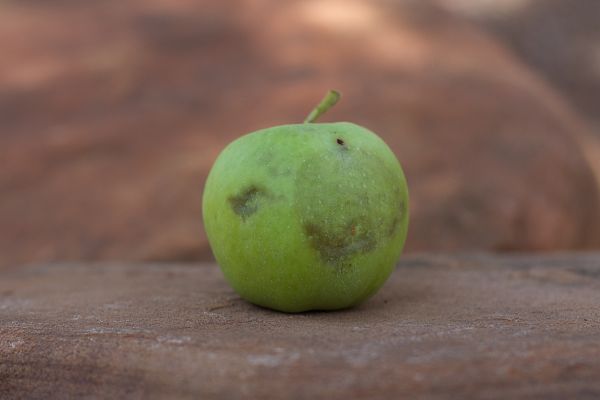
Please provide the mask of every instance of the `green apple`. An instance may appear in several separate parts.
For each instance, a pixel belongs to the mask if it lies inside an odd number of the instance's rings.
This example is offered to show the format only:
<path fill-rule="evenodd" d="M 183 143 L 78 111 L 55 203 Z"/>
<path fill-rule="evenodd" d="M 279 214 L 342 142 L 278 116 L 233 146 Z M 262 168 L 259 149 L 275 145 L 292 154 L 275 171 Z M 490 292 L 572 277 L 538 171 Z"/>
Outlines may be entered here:
<path fill-rule="evenodd" d="M 283 125 L 257 131 L 241 137 L 229 144 L 218 157 L 207 178 L 203 198 L 203 218 L 208 239 L 215 257 L 227 280 L 239 295 L 254 304 L 286 312 L 341 309 L 358 304 L 373 295 L 389 277 L 399 257 L 406 238 L 408 223 L 408 190 L 403 171 L 393 152 L 376 134 L 360 126 L 348 122 L 314 123 L 315 119 L 337 101 L 340 95 L 332 90 L 302 124 Z"/>

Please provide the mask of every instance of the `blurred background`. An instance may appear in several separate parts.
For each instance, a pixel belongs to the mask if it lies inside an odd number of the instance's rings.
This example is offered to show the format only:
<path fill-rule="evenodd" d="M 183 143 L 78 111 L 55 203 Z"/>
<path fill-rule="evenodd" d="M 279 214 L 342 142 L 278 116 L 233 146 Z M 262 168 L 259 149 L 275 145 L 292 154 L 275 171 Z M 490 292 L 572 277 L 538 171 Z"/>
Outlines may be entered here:
<path fill-rule="evenodd" d="M 406 172 L 411 194 L 411 224 L 405 251 L 558 251 L 600 248 L 600 0 L 431 0 L 427 1 L 283 0 L 210 1 L 176 0 L 53 0 L 0 0 L 0 267 L 57 260 L 207 260 L 212 258 L 202 226 L 201 195 L 208 170 L 226 144 L 244 133 L 278 124 L 300 122 L 329 88 L 339 89 L 345 95 L 341 101 L 322 121 L 347 120 L 366 126 L 382 136 L 399 158 Z"/>

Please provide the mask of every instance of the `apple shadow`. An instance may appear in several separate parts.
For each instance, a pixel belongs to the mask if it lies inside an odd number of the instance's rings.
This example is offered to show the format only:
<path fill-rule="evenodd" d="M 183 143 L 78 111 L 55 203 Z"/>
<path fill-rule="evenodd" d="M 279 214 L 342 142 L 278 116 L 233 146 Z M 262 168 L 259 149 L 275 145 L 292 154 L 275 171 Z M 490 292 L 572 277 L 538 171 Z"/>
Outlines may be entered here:
<path fill-rule="evenodd" d="M 268 308 L 254 304 L 248 303 L 251 308 L 262 313 L 268 313 L 272 315 L 312 317 L 327 318 L 325 317 L 345 318 L 349 316 L 361 316 L 363 319 L 365 314 L 389 314 L 398 315 L 409 314 L 414 310 L 416 305 L 422 305 L 431 298 L 431 287 L 425 283 L 417 285 L 413 282 L 404 281 L 400 278 L 396 279 L 391 279 L 376 293 L 372 297 L 361 303 L 355 306 L 343 309 L 333 310 L 311 310 L 299 312 L 285 312 Z"/>

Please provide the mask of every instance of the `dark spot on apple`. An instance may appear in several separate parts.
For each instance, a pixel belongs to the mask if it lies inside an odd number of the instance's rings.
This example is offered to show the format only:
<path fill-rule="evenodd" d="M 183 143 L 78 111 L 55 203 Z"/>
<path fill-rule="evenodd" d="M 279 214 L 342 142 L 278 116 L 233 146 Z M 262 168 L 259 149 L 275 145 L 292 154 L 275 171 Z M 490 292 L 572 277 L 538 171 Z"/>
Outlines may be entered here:
<path fill-rule="evenodd" d="M 343 139 L 339 138 L 338 137 L 336 141 L 338 145 L 343 146 L 345 143 Z"/>
<path fill-rule="evenodd" d="M 391 223 L 390 227 L 388 231 L 388 235 L 389 237 L 393 236 L 396 232 L 398 228 L 401 221 L 401 219 L 405 212 L 405 203 L 401 200 L 400 199 L 400 204 L 398 208 L 398 212 L 394 217 Z"/>
<path fill-rule="evenodd" d="M 340 230 L 326 229 L 315 223 L 306 223 L 303 225 L 304 231 L 309 240 L 310 245 L 318 252 L 323 260 L 329 264 L 341 266 L 346 265 L 352 265 L 347 262 L 347 258 L 355 254 L 368 252 L 372 250 L 376 247 L 377 242 L 374 236 L 368 230 L 358 233 L 356 231 L 356 221 L 352 221 L 346 228 Z"/>
<path fill-rule="evenodd" d="M 243 221 L 258 211 L 259 207 L 259 199 L 266 194 L 265 190 L 255 185 L 250 185 L 242 190 L 237 195 L 231 196 L 228 199 L 233 212 L 241 217 Z"/>
<path fill-rule="evenodd" d="M 327 139 L 330 147 L 312 157 L 306 159 L 299 168 L 295 178 L 295 186 L 292 195 L 294 210 L 300 222 L 306 246 L 310 248 L 322 263 L 330 267 L 339 274 L 357 267 L 353 261 L 356 257 L 371 254 L 381 247 L 387 246 L 403 225 L 405 216 L 401 204 L 403 193 L 397 173 L 386 168 L 386 163 L 378 156 L 359 149 L 351 150 L 347 141 L 342 145 L 336 144 L 337 139 L 343 140 L 339 132 Z M 373 180 L 370 185 L 367 179 Z M 395 216 L 398 220 L 393 222 Z"/>
<path fill-rule="evenodd" d="M 399 216 L 395 216 L 392 222 L 388 231 L 388 236 L 393 236 L 396 232 L 399 222 L 400 219 Z"/>

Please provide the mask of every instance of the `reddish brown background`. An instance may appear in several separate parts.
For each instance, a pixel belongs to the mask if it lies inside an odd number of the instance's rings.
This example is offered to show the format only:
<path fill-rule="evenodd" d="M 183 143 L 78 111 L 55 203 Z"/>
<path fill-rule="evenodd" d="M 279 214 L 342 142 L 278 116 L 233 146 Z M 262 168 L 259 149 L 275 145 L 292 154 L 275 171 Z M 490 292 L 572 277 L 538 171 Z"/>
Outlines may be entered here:
<path fill-rule="evenodd" d="M 12 0 L 0 3 L 0 267 L 38 261 L 115 259 L 138 260 L 186 260 L 211 258 L 202 226 L 200 203 L 204 178 L 220 150 L 239 135 L 262 127 L 300 121 L 328 88 L 342 90 L 345 99 L 323 119 L 356 121 L 382 135 L 403 163 L 411 191 L 411 223 L 407 251 L 469 250 L 553 250 L 600 248 L 598 182 L 600 157 L 595 106 L 599 105 L 597 56 L 591 55 L 598 27 L 587 15 L 599 12 L 592 1 L 581 1 L 582 7 L 565 8 L 566 1 L 497 1 L 482 9 L 467 1 L 219 1 L 109 0 L 100 2 Z M 545 34 L 545 21 L 550 21 L 556 29 Z M 555 46 L 558 39 L 573 46 Z"/>

